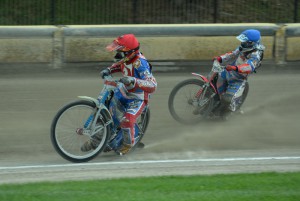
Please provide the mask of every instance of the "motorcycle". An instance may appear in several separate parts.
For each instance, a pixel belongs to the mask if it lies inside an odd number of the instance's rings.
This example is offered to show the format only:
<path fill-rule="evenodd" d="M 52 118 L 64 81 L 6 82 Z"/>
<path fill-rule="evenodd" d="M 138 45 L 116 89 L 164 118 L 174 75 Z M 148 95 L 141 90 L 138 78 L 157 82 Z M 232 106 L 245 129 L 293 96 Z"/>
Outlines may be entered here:
<path fill-rule="evenodd" d="M 104 79 L 104 85 L 97 99 L 96 98 L 85 96 L 78 96 L 80 99 L 65 105 L 58 111 L 53 120 L 51 126 L 51 141 L 57 153 L 65 159 L 69 161 L 78 163 L 90 161 L 102 152 L 107 152 L 117 150 L 123 139 L 122 131 L 120 127 L 120 122 L 125 110 L 124 106 L 119 102 L 112 98 L 117 89 L 127 91 L 123 83 L 122 83 L 117 80 L 113 80 L 112 76 L 106 76 Z M 150 120 L 150 112 L 149 105 L 146 105 L 135 125 L 135 139 L 136 143 L 132 148 L 130 152 L 138 147 L 143 148 L 141 141 L 144 136 Z M 93 138 L 99 140 L 95 148 L 89 151 L 82 151 L 81 148 L 86 141 Z"/>
<path fill-rule="evenodd" d="M 221 116 L 220 105 L 220 95 L 218 92 L 216 84 L 218 79 L 219 73 L 223 71 L 225 67 L 221 65 L 218 61 L 214 61 L 213 65 L 210 71 L 207 76 L 195 73 L 191 74 L 201 79 L 191 79 L 185 80 L 177 84 L 172 90 L 169 96 L 168 105 L 169 111 L 173 118 L 180 123 L 185 124 L 195 124 L 203 120 L 215 119 L 217 118 L 226 120 L 227 116 Z M 235 101 L 231 104 L 231 106 L 233 113 L 240 112 L 240 109 L 244 102 L 248 94 L 249 89 L 249 85 L 247 79 L 245 79 L 242 84 L 239 91 L 234 98 Z"/>

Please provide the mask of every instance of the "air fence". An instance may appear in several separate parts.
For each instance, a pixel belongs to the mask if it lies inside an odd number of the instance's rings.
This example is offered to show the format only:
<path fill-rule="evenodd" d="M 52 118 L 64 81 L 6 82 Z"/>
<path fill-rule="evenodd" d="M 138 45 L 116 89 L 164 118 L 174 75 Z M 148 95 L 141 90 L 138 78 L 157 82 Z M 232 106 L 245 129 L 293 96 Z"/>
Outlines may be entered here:
<path fill-rule="evenodd" d="M 128 25 L 80 25 L 58 26 L 0 26 L 0 57 L 1 63 L 0 68 L 13 64 L 47 64 L 52 68 L 62 68 L 69 64 L 81 64 L 93 62 L 111 62 L 113 54 L 105 51 L 105 46 L 111 42 L 116 36 L 126 33 L 134 33 L 140 41 L 141 45 L 141 51 L 145 53 L 150 61 L 157 62 L 196 61 L 210 61 L 214 56 L 236 48 L 239 43 L 236 37 L 241 32 L 246 29 L 252 28 L 260 30 L 262 35 L 262 41 L 266 48 L 264 59 L 281 64 L 300 60 L 300 24 L 288 24 L 280 25 L 269 23 L 260 23 L 256 24 L 198 24 Z"/>

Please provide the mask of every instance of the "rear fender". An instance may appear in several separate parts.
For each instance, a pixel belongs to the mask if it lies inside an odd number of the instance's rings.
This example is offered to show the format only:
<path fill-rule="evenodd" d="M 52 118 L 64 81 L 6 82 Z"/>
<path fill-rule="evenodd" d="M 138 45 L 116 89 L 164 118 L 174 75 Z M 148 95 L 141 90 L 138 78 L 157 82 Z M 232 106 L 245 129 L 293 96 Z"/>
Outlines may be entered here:
<path fill-rule="evenodd" d="M 200 74 L 194 73 L 191 74 L 198 77 L 200 77 L 204 82 L 208 83 L 209 82 L 207 78 L 204 76 Z"/>
<path fill-rule="evenodd" d="M 210 85 L 213 89 L 215 92 L 215 93 L 219 93 L 218 92 L 214 85 L 210 82 L 209 81 L 206 77 L 200 74 L 194 73 L 191 74 L 198 77 L 199 77 L 206 83 L 210 83 Z"/>

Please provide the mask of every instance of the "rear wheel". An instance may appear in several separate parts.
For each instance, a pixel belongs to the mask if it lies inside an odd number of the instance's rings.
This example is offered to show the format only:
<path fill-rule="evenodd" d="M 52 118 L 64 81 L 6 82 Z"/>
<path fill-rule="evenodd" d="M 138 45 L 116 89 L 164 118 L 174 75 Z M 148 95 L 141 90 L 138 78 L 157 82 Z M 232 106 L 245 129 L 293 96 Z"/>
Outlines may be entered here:
<path fill-rule="evenodd" d="M 245 84 L 245 88 L 242 95 L 241 100 L 240 100 L 238 105 L 237 106 L 236 110 L 240 110 L 241 107 L 244 103 L 247 97 L 249 90 L 249 84 L 247 81 Z"/>
<path fill-rule="evenodd" d="M 213 99 L 211 97 L 213 92 L 211 86 L 207 87 L 204 81 L 196 79 L 190 79 L 179 83 L 174 87 L 169 96 L 168 104 L 169 110 L 173 118 L 177 121 L 184 124 L 195 124 L 199 122 L 202 118 L 202 117 L 206 116 L 211 112 L 213 103 Z M 205 92 L 205 95 L 201 94 Z M 206 93 L 205 91 L 206 88 Z"/>
<path fill-rule="evenodd" d="M 140 130 L 139 135 L 138 141 L 136 143 L 133 148 L 144 148 L 144 144 L 141 141 L 144 136 L 149 124 L 150 118 L 150 110 L 148 106 L 147 106 L 140 116 L 137 120 L 137 124 Z"/>

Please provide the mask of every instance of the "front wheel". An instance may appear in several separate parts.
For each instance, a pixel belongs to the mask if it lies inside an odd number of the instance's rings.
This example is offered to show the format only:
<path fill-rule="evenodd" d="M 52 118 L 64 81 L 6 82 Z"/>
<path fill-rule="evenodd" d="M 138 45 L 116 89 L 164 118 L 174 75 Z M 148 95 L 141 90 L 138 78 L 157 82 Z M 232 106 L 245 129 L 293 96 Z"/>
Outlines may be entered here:
<path fill-rule="evenodd" d="M 105 116 L 100 116 L 103 118 L 98 118 L 94 126 L 90 126 L 94 120 L 93 118 L 96 113 L 98 109 L 94 103 L 89 101 L 83 100 L 78 100 L 80 101 L 73 102 L 66 105 L 60 109 L 54 118 L 51 127 L 51 140 L 54 147 L 57 152 L 64 158 L 72 162 L 86 162 L 92 159 L 98 155 L 103 149 L 108 141 L 110 130 L 109 126 L 107 126 Z M 99 141 L 94 149 L 87 151 L 83 152 L 81 148 L 84 143 L 91 139 L 96 136 Z"/>
<path fill-rule="evenodd" d="M 204 81 L 196 79 L 189 79 L 179 83 L 174 87 L 169 96 L 168 104 L 169 110 L 173 118 L 177 121 L 183 124 L 197 124 L 200 120 L 211 112 L 212 108 L 213 101 L 212 96 L 212 90 L 210 86 L 206 86 Z"/>

